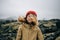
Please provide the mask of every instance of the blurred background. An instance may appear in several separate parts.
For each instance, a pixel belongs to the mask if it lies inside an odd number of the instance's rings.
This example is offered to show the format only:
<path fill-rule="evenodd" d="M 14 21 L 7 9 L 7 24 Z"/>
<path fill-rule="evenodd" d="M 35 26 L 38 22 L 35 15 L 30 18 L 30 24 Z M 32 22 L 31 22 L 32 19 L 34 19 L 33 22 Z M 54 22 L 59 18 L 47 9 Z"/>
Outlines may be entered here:
<path fill-rule="evenodd" d="M 24 16 L 25 17 L 27 11 L 32 10 L 36 11 L 36 12 L 38 16 L 37 18 L 38 18 L 39 25 L 38 25 L 41 29 L 44 36 L 44 40 L 60 40 L 60 0 L 0 0 L 0 40 L 15 40 L 17 31 L 18 29 L 16 28 L 18 28 L 21 23 L 22 25 L 22 23 L 17 21 L 18 17 L 20 16 Z"/>
<path fill-rule="evenodd" d="M 60 17 L 60 0 L 0 0 L 0 18 L 14 17 L 17 17 L 21 15 L 21 16 L 25 16 L 26 12 L 26 11 L 31 10 L 35 10 L 36 11 L 38 15 L 38 19 L 49 19 L 56 18 L 60 19 L 59 15 Z"/>

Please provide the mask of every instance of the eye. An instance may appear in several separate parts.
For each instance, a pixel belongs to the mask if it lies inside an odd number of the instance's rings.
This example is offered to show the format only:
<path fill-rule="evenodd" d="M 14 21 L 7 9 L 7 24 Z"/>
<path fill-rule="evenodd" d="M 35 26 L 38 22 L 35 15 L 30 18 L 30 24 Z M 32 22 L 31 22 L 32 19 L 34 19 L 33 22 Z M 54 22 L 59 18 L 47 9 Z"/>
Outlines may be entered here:
<path fill-rule="evenodd" d="M 31 17 L 30 14 L 29 17 Z"/>

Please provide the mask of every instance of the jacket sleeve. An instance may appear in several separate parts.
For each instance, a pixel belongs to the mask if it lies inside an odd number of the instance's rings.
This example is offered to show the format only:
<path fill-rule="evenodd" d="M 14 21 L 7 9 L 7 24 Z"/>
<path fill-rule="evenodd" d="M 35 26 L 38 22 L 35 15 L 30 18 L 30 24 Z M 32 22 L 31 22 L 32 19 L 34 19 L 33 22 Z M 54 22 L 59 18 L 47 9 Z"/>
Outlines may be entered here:
<path fill-rule="evenodd" d="M 17 40 L 21 40 L 21 30 L 22 32 L 21 27 L 22 27 L 21 24 L 18 28 L 16 39 Z"/>
<path fill-rule="evenodd" d="M 40 28 L 38 28 L 38 40 L 44 40 L 44 38 Z"/>

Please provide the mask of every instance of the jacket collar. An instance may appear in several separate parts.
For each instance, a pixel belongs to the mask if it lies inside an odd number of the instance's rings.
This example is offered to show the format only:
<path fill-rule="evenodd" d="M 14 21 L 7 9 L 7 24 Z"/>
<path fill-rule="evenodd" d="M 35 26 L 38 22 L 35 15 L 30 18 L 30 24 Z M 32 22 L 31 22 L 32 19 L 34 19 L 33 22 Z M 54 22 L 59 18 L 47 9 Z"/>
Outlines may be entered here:
<path fill-rule="evenodd" d="M 37 26 L 34 26 L 32 27 L 28 24 L 25 23 L 23 24 L 25 28 L 30 29 L 36 30 L 37 28 Z"/>

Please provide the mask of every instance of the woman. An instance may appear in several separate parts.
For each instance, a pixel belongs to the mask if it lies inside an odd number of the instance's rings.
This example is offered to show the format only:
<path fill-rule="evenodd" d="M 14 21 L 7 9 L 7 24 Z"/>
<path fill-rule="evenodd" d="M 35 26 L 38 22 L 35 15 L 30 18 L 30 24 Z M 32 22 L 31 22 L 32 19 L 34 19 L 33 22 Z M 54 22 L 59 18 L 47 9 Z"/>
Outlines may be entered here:
<path fill-rule="evenodd" d="M 21 21 L 22 17 L 21 19 L 19 18 L 18 20 L 23 22 L 24 23 L 20 25 L 18 29 L 16 40 L 44 40 L 43 35 L 39 27 L 38 26 L 37 15 L 35 11 L 28 11 L 25 18 L 22 20 Z"/>

